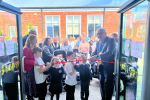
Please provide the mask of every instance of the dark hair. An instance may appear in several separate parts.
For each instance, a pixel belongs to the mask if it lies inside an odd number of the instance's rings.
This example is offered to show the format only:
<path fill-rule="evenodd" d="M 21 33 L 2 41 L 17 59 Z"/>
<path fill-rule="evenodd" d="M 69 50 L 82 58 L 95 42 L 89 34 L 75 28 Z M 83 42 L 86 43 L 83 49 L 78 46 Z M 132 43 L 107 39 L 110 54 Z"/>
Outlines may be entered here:
<path fill-rule="evenodd" d="M 44 45 L 49 45 L 47 43 L 50 38 L 45 38 Z"/>
<path fill-rule="evenodd" d="M 113 33 L 112 34 L 114 37 L 118 37 L 118 34 L 117 33 Z"/>
<path fill-rule="evenodd" d="M 42 52 L 42 49 L 38 47 L 34 47 L 36 48 L 33 48 L 33 53 Z"/>
<path fill-rule="evenodd" d="M 67 51 L 67 56 L 71 56 L 73 53 L 74 55 L 73 51 Z"/>

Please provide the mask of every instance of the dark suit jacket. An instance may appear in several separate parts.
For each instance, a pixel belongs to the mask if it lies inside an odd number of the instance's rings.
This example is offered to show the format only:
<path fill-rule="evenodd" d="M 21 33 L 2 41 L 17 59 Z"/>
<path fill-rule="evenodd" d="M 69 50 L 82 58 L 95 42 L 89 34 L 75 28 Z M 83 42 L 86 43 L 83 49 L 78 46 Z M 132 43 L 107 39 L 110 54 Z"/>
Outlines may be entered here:
<path fill-rule="evenodd" d="M 29 35 L 25 35 L 23 38 L 23 47 L 24 47 L 27 39 Z"/>
<path fill-rule="evenodd" d="M 100 41 L 97 42 L 96 45 L 95 51 L 93 52 L 91 56 L 97 55 L 98 56 L 97 59 L 100 59 L 106 61 L 114 62 L 115 61 L 114 57 L 115 58 L 117 51 L 116 53 L 117 50 L 116 49 L 117 45 L 115 40 L 112 38 L 106 36 L 106 37 L 103 42 L 104 42 L 103 45 L 102 52 L 103 53 L 99 54 L 100 48 L 100 46 L 102 42 Z M 112 63 L 102 62 L 103 67 L 100 68 L 100 72 L 103 73 L 104 71 L 105 70 L 108 75 L 113 75 L 114 67 L 114 63 Z"/>

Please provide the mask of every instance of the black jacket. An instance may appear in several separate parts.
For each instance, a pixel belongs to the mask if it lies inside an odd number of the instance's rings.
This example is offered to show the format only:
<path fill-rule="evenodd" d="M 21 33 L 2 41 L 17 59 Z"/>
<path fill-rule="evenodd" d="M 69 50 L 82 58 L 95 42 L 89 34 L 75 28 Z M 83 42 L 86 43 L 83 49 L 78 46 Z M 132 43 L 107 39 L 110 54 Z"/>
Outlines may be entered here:
<path fill-rule="evenodd" d="M 91 72 L 89 67 L 91 66 L 88 64 L 82 64 L 78 66 L 76 64 L 74 67 L 78 72 L 79 70 L 80 76 L 81 83 L 82 82 L 86 82 L 93 79 L 92 78 Z"/>
<path fill-rule="evenodd" d="M 27 39 L 29 35 L 25 35 L 23 38 L 23 47 L 24 47 Z"/>

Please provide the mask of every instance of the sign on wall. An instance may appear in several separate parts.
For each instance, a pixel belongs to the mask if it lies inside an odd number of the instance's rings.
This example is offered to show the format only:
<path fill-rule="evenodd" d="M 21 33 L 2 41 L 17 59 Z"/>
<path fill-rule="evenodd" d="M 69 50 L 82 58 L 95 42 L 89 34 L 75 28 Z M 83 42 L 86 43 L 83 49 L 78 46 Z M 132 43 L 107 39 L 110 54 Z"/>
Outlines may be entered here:
<path fill-rule="evenodd" d="M 14 47 L 13 40 L 6 40 L 6 54 L 9 55 L 14 54 Z"/>
<path fill-rule="evenodd" d="M 131 50 L 131 56 L 132 56 L 142 59 L 142 55 L 143 47 L 143 41 L 132 41 Z"/>

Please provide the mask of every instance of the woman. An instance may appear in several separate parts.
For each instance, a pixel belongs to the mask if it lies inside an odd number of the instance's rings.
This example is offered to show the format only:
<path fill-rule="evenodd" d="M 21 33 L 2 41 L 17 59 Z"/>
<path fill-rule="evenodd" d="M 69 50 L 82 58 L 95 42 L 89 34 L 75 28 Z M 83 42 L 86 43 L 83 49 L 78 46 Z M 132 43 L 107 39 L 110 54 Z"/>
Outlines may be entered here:
<path fill-rule="evenodd" d="M 35 60 L 33 52 L 33 48 L 36 47 L 37 47 L 37 36 L 33 35 L 30 35 L 27 39 L 27 40 L 23 49 L 23 55 L 26 56 L 24 60 L 24 70 L 26 71 L 25 76 L 25 89 L 27 96 L 28 100 L 33 100 L 33 96 L 37 96 L 38 94 L 37 92 L 35 79 L 34 74 L 34 65 L 38 66 L 38 64 L 39 63 L 35 62 Z"/>
<path fill-rule="evenodd" d="M 68 45 L 68 39 L 64 39 L 63 45 L 62 45 L 60 49 L 65 50 L 67 53 L 68 50 L 72 51 L 72 49 L 70 45 Z"/>
<path fill-rule="evenodd" d="M 59 42 L 60 46 L 60 49 L 63 43 L 63 38 L 60 38 Z"/>
<path fill-rule="evenodd" d="M 53 48 L 51 45 L 52 45 L 52 39 L 50 38 L 45 38 L 43 49 L 43 51 L 42 55 L 43 53 L 42 57 L 45 64 L 48 62 L 50 62 L 53 56 L 54 49 Z"/>
<path fill-rule="evenodd" d="M 44 43 L 45 39 L 45 37 L 42 38 L 42 43 L 39 43 L 39 47 L 42 48 L 43 48 Z"/>
<path fill-rule="evenodd" d="M 60 49 L 60 44 L 58 42 L 58 38 L 56 37 L 54 37 L 52 47 L 53 45 L 54 50 L 56 50 Z"/>
<path fill-rule="evenodd" d="M 89 45 L 86 41 L 86 38 L 84 36 L 83 39 L 79 46 L 78 51 L 83 54 L 87 57 L 88 57 L 89 51 Z"/>

